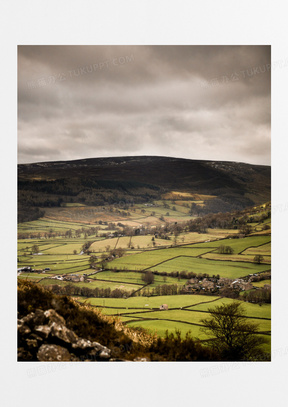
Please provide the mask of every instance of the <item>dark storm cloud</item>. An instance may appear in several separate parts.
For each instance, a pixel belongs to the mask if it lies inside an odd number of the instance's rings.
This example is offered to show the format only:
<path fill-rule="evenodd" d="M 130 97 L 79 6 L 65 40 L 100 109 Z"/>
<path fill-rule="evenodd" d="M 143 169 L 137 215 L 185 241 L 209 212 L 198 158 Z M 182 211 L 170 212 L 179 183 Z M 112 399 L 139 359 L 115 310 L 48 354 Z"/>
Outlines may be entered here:
<path fill-rule="evenodd" d="M 162 155 L 202 159 L 241 161 L 270 165 L 270 47 L 262 46 L 20 46 L 18 52 L 18 152 L 19 162 L 31 162 L 105 156 L 138 155 Z"/>

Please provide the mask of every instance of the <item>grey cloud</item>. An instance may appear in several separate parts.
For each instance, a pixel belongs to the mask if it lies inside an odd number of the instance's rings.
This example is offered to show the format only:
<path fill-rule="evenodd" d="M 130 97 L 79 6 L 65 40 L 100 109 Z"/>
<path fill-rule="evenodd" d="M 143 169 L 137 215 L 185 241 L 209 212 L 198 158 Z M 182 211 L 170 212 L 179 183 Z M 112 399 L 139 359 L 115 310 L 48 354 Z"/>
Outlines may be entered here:
<path fill-rule="evenodd" d="M 166 155 L 190 158 L 232 160 L 270 164 L 270 134 L 271 108 L 270 71 L 250 70 L 270 63 L 270 47 L 264 46 L 20 46 L 18 52 L 18 162 L 29 162 L 102 156 L 131 155 Z M 229 77 L 236 71 L 239 75 L 238 81 L 213 85 L 212 78 L 220 80 L 223 75 Z M 95 69 L 90 74 L 84 67 L 95 64 Z M 47 83 L 50 77 L 56 77 L 55 83 Z"/>

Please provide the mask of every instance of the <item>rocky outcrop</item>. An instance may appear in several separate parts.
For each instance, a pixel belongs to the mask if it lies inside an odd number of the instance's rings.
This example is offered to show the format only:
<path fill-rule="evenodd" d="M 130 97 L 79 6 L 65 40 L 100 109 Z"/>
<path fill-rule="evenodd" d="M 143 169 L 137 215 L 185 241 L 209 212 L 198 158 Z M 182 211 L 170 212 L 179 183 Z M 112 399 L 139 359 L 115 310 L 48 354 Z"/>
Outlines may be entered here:
<path fill-rule="evenodd" d="M 37 310 L 18 320 L 18 361 L 86 361 L 101 361 L 118 360 L 113 357 L 111 350 L 97 342 L 91 341 L 80 337 L 74 332 L 66 326 L 65 319 L 54 310 L 50 309 L 45 311 L 38 309 Z"/>

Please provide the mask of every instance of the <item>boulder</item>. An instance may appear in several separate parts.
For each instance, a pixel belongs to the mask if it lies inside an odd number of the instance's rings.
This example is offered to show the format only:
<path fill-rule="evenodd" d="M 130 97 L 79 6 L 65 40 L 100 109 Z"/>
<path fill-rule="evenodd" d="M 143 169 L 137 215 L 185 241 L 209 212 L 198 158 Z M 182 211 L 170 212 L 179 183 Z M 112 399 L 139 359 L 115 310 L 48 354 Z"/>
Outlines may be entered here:
<path fill-rule="evenodd" d="M 73 349 L 85 350 L 88 349 L 93 349 L 93 345 L 91 341 L 82 338 L 78 338 L 77 342 L 73 343 L 72 345 Z"/>
<path fill-rule="evenodd" d="M 45 317 L 49 320 L 49 325 L 51 325 L 54 321 L 57 324 L 61 324 L 65 325 L 65 319 L 61 316 L 53 309 L 49 309 L 44 312 Z"/>
<path fill-rule="evenodd" d="M 43 344 L 39 349 L 38 354 L 37 352 L 37 357 L 39 361 L 70 361 L 72 360 L 72 356 L 67 349 L 58 345 L 50 344 Z"/>
<path fill-rule="evenodd" d="M 44 311 L 40 309 L 36 309 L 35 314 L 33 320 L 34 325 L 44 325 L 47 321 L 47 317 L 45 315 Z"/>
<path fill-rule="evenodd" d="M 49 309 L 45 311 L 38 309 L 37 310 L 18 320 L 18 360 L 62 361 L 107 361 L 111 359 L 111 350 L 97 342 L 93 342 L 87 339 L 81 338 L 74 332 L 66 327 L 65 319 L 53 309 Z"/>
<path fill-rule="evenodd" d="M 53 322 L 50 327 L 51 328 L 50 332 L 50 336 L 58 338 L 59 340 L 67 343 L 70 344 L 76 343 L 78 339 L 78 337 L 72 330 L 68 329 L 65 325 L 61 324 L 57 324 L 56 322 Z"/>
<path fill-rule="evenodd" d="M 31 312 L 31 313 L 22 318 L 20 321 L 22 321 L 22 324 L 28 325 L 30 329 L 31 328 L 35 325 L 34 322 L 35 313 L 33 312 Z"/>
<path fill-rule="evenodd" d="M 34 328 L 34 332 L 36 332 L 36 334 L 45 339 L 47 339 L 49 335 L 51 330 L 51 326 L 45 325 L 39 325 Z"/>

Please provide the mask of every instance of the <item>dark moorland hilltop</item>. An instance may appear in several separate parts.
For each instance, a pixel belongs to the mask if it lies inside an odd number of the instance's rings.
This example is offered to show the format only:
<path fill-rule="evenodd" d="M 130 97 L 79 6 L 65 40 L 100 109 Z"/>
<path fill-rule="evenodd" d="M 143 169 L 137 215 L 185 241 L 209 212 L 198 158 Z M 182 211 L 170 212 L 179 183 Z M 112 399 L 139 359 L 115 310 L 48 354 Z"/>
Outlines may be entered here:
<path fill-rule="evenodd" d="M 255 165 L 233 162 L 194 160 L 152 156 L 140 156 L 138 157 L 119 157 L 83 159 L 79 160 L 22 164 L 18 166 L 18 203 L 19 215 L 29 212 L 33 208 L 52 206 L 60 206 L 62 202 L 80 202 L 90 205 L 103 205 L 116 203 L 120 201 L 139 203 L 161 198 L 166 193 L 173 191 L 213 195 L 217 198 L 209 208 L 209 212 L 225 212 L 244 208 L 255 204 L 259 204 L 270 200 L 271 184 L 271 166 Z"/>

